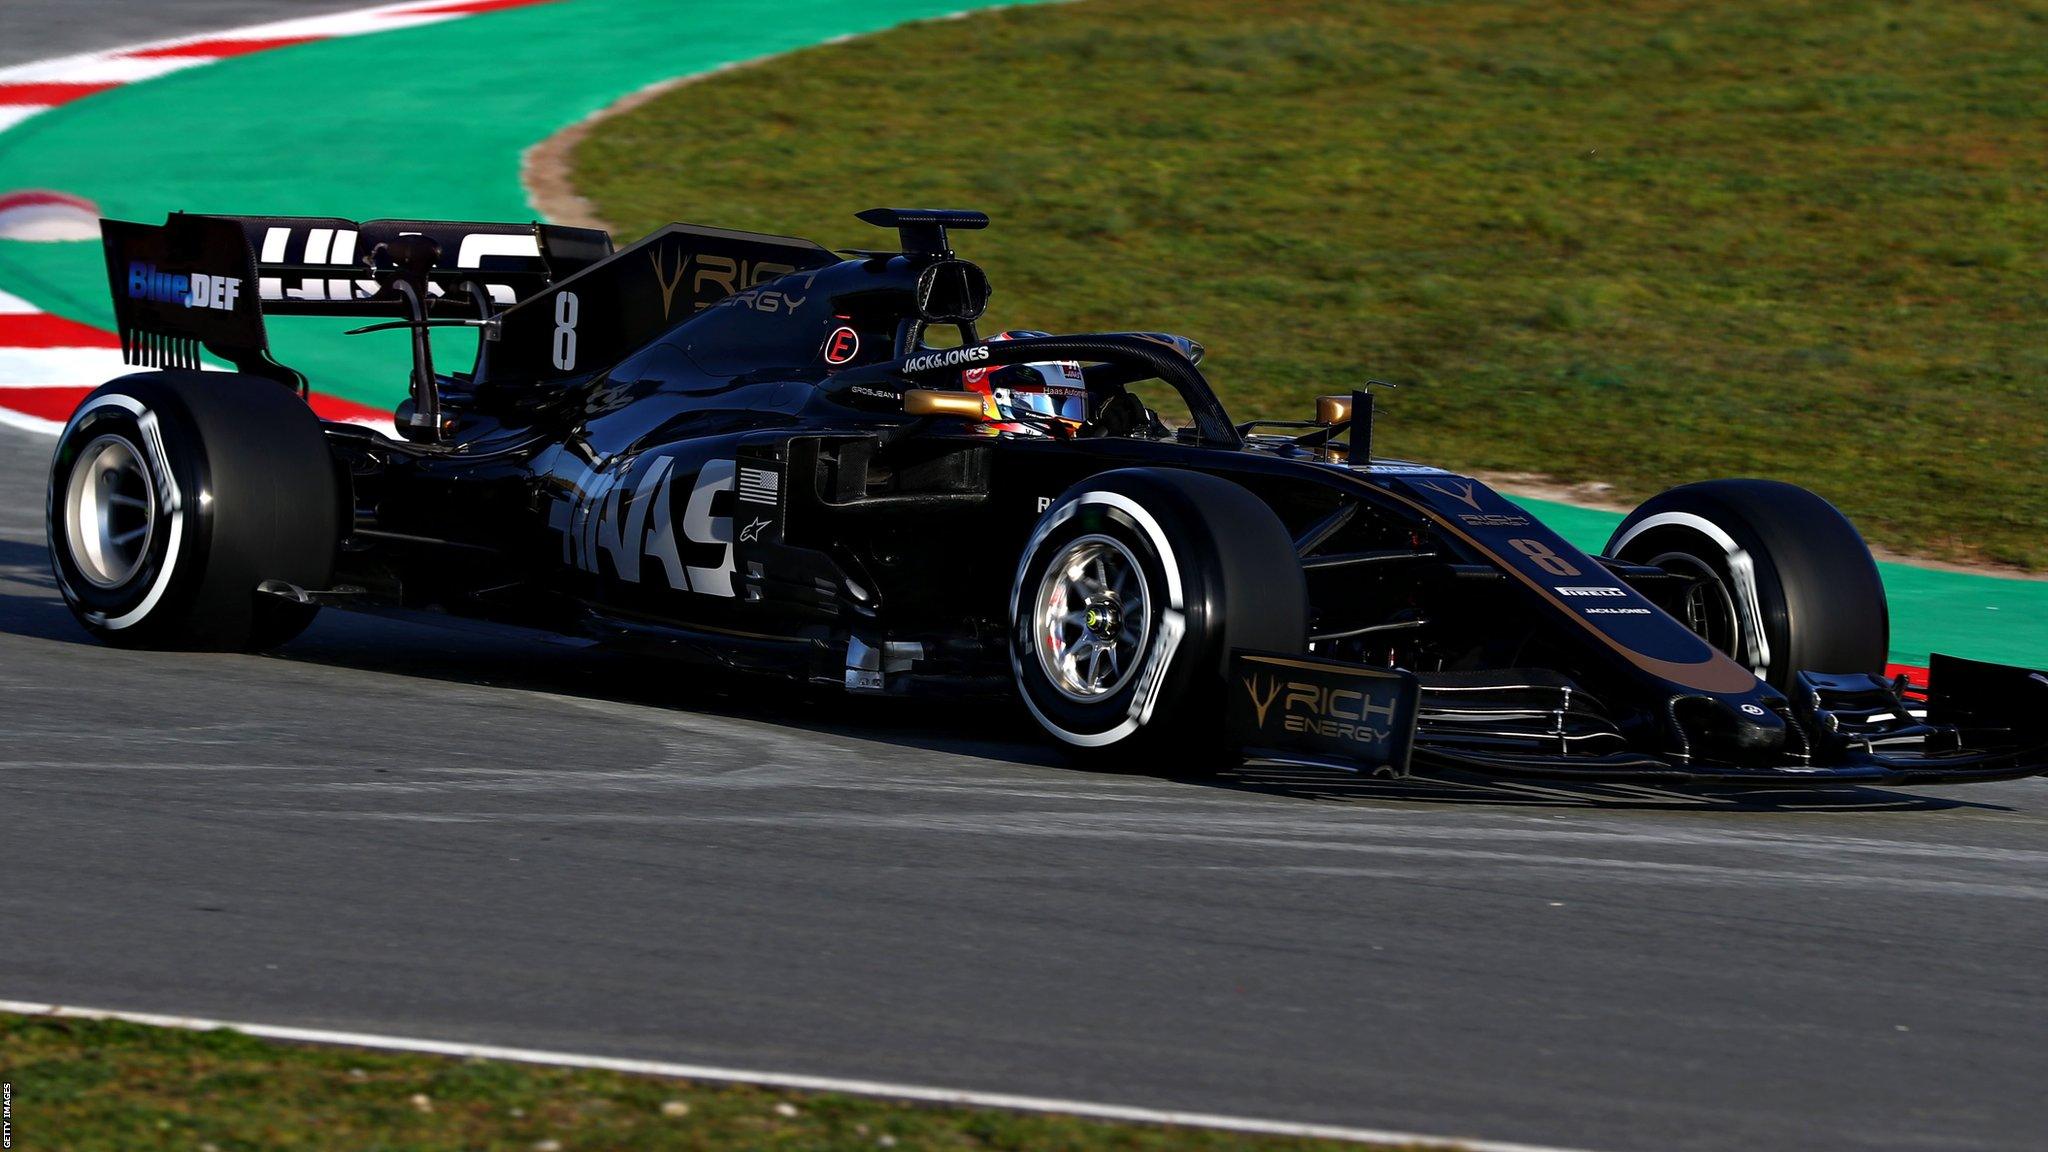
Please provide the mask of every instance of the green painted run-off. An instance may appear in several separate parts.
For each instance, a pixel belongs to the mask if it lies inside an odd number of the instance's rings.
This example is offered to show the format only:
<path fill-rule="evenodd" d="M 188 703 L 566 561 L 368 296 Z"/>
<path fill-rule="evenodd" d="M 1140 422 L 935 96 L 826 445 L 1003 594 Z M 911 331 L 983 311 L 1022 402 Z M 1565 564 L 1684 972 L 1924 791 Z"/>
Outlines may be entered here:
<path fill-rule="evenodd" d="M 568 0 L 425 27 L 315 43 L 251 55 L 109 91 L 50 111 L 0 136 L 0 189 L 46 187 L 90 197 L 114 217 L 154 221 L 173 209 L 205 212 L 514 220 L 532 217 L 518 179 L 521 153 L 534 142 L 647 84 L 956 10 L 960 0 L 888 0 L 852 5 L 823 0 L 714 0 Z M 1883 564 L 1893 615 L 1892 657 L 1900 663 L 1923 663 L 1930 651 L 2048 667 L 2048 584 Z M 403 334 L 343 338 L 332 320 L 273 320 L 272 341 L 281 359 L 305 371 L 322 390 L 367 403 L 390 404 L 403 392 Z M 96 244 L 36 245 L 0 241 L 0 283 L 60 315 L 110 328 L 103 269 Z M 1531 500 L 1530 507 L 1581 548 L 1599 549 L 1619 516 Z M 436 343 L 454 363 L 465 357 L 464 336 L 441 334 Z M 944 152 L 908 150 L 904 162 L 929 162 Z M 847 189 L 847 211 L 869 207 L 858 189 Z M 763 194 L 772 195 L 776 174 L 763 172 Z"/>

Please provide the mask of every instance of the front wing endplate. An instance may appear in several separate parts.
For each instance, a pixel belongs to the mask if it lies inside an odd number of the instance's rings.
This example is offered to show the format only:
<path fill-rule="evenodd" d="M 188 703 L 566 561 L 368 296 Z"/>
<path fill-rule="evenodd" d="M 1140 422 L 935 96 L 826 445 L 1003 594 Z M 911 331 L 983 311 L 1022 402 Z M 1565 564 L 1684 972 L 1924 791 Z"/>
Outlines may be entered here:
<path fill-rule="evenodd" d="M 1279 654 L 1234 651 L 1230 662 L 1228 720 L 1232 739 L 1250 757 L 1325 763 L 1379 775 L 1407 776 L 1418 711 L 1419 688 L 1416 677 L 1409 672 Z"/>

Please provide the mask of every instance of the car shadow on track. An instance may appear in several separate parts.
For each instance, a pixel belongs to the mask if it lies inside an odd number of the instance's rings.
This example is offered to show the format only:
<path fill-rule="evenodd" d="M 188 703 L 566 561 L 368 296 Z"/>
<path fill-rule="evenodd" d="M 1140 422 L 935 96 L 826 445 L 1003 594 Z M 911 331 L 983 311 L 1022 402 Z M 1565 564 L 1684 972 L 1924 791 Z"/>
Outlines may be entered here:
<path fill-rule="evenodd" d="M 49 552 L 47 546 L 41 542 L 0 536 L 0 569 L 11 579 L 38 580 L 54 588 L 54 581 L 50 574 Z"/>
<path fill-rule="evenodd" d="M 1302 767 L 1252 764 L 1198 783 L 1215 787 L 1324 802 L 1404 802 L 1511 807 L 1623 810 L 1715 811 L 1794 814 L 1811 812 L 1878 811 L 2012 810 L 2009 806 L 1863 786 L 1775 789 L 1716 787 L 1689 789 L 1618 783 L 1499 780 L 1473 774 L 1438 772 L 1398 780 L 1362 777 L 1343 772 Z"/>
<path fill-rule="evenodd" d="M 930 750 L 1024 764 L 1057 765 L 1059 754 L 1039 741 L 1021 711 L 983 700 L 952 702 L 850 696 L 829 686 L 797 688 L 762 678 L 746 678 L 531 630 L 423 613 L 398 618 L 332 610 L 321 613 L 305 634 L 271 654 L 245 659 L 272 659 L 453 684 L 532 691 L 683 712 L 756 720 L 808 731 L 827 732 Z M 0 536 L 0 634 L 92 647 L 98 644 L 73 619 L 57 591 L 45 543 Z M 163 653 L 167 675 L 182 657 Z"/>
<path fill-rule="evenodd" d="M 440 618 L 392 618 L 330 611 L 323 613 L 306 635 L 277 652 L 275 658 L 468 685 L 533 691 L 677 712 L 762 722 L 796 730 L 844 736 L 878 743 L 1026 765 L 1055 766 L 1062 762 L 1056 750 L 1043 744 L 1021 709 L 1000 701 L 912 699 L 848 695 L 832 685 L 795 685 L 766 677 L 707 669 L 680 661 L 492 624 Z"/>
<path fill-rule="evenodd" d="M 47 548 L 43 543 L 0 537 L 0 632 L 45 640 L 90 642 L 88 638 L 71 617 L 57 593 L 55 579 L 51 572 Z"/>
<path fill-rule="evenodd" d="M 506 659 L 494 651 L 518 634 L 489 625 L 442 627 L 328 613 L 331 631 L 314 633 L 283 651 L 284 658 L 459 682 L 535 690 L 690 713 L 706 713 L 886 744 L 1032 766 L 1076 769 L 1039 732 L 1021 707 L 1010 701 L 941 701 L 849 696 L 826 685 L 791 690 L 785 685 L 741 679 L 655 658 L 560 642 L 524 642 L 534 658 Z M 1149 772 L 1192 787 L 1214 788 L 1323 803 L 1416 803 L 1561 808 L 1762 812 L 2008 810 L 2005 806 L 1876 788 L 1678 790 L 1637 785 L 1508 782 L 1451 774 L 1401 780 L 1371 779 L 1336 770 L 1257 764 L 1213 776 L 1185 777 Z"/>
<path fill-rule="evenodd" d="M 848 696 L 827 686 L 798 688 L 705 671 L 696 667 L 508 627 L 453 619 L 401 620 L 329 610 L 307 633 L 268 658 L 463 685 L 533 691 L 695 714 L 708 714 L 922 750 L 1039 767 L 1068 766 L 1015 703 L 983 700 L 938 701 Z M 1929 811 L 1965 808 L 2006 810 L 2001 806 L 1873 788 L 1790 790 L 1676 790 L 1643 786 L 1500 781 L 1467 774 L 1388 780 L 1296 766 L 1251 765 L 1211 777 L 1174 777 L 1184 784 L 1323 803 L 1417 803 L 1518 807 L 1797 813 L 1852 810 Z M 86 645 L 95 644 L 72 620 L 57 594 L 45 544 L 0 537 L 0 633 Z"/>

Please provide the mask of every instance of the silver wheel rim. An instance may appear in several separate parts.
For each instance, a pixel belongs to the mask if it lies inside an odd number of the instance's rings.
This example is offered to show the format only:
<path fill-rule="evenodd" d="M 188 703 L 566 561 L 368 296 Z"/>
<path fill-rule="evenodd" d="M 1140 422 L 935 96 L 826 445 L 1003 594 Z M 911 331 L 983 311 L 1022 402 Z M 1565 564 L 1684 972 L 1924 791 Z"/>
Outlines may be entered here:
<path fill-rule="evenodd" d="M 88 443 L 71 472 L 65 498 L 68 551 L 76 569 L 89 583 L 100 588 L 116 588 L 128 583 L 142 566 L 153 538 L 157 507 L 153 482 L 137 448 L 125 437 L 108 433 Z"/>
<path fill-rule="evenodd" d="M 1058 692 L 1076 702 L 1091 703 L 1118 692 L 1135 676 L 1150 635 L 1149 593 L 1144 574 L 1134 555 L 1124 544 L 1108 536 L 1091 534 L 1068 543 L 1047 569 L 1039 587 L 1032 618 L 1033 643 L 1041 669 Z"/>
<path fill-rule="evenodd" d="M 1670 552 L 1655 557 L 1648 563 L 1665 571 L 1692 576 L 1695 581 L 1682 606 L 1682 622 L 1697 635 L 1731 658 L 1740 659 L 1742 628 L 1733 596 L 1720 576 L 1710 565 L 1690 553 Z"/>

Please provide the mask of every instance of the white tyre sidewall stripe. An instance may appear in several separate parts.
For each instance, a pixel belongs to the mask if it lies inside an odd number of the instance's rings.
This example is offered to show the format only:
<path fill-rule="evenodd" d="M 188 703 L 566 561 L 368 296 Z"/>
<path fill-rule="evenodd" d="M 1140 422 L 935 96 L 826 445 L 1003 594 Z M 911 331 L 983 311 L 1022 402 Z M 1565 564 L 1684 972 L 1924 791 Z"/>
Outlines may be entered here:
<path fill-rule="evenodd" d="M 86 416 L 103 408 L 119 408 L 133 416 L 141 433 L 143 453 L 148 458 L 158 492 L 158 505 L 169 522 L 165 553 L 150 588 L 137 606 L 113 618 L 87 609 L 86 616 L 91 623 L 115 632 L 144 620 L 161 599 L 175 573 L 180 552 L 185 517 L 182 492 L 178 487 L 161 434 L 161 427 L 155 414 L 133 397 L 116 393 L 98 396 L 80 407 L 71 417 L 60 436 L 60 446 Z M 61 566 L 52 565 L 58 569 L 60 591 L 74 604 L 78 604 L 77 594 L 62 577 Z M 55 537 L 55 520 L 52 512 L 50 545 L 54 554 L 60 543 Z"/>
<path fill-rule="evenodd" d="M 1618 556 L 1630 541 L 1653 529 L 1667 527 L 1682 527 L 1700 534 L 1722 550 L 1734 585 L 1739 615 L 1752 672 L 1760 678 L 1764 677 L 1770 664 L 1771 650 L 1763 629 L 1763 620 L 1753 558 L 1719 525 L 1695 513 L 1672 511 L 1654 514 L 1632 526 L 1614 544 L 1610 552 Z"/>
<path fill-rule="evenodd" d="M 1046 732 L 1076 747 L 1105 747 L 1133 734 L 1152 718 L 1160 687 L 1185 631 L 1184 589 L 1175 554 L 1159 522 L 1140 503 L 1118 492 L 1087 491 L 1053 509 L 1041 522 L 1023 550 L 1013 583 L 1011 602 L 1011 658 L 1014 681 L 1027 708 Z M 1125 512 L 1147 538 L 1164 567 L 1167 590 L 1166 604 L 1145 668 L 1141 673 L 1125 720 L 1100 734 L 1071 732 L 1043 712 L 1022 684 L 1022 661 L 1014 638 L 1020 625 L 1017 613 L 1027 574 L 1044 540 L 1086 505 L 1104 505 Z"/>

